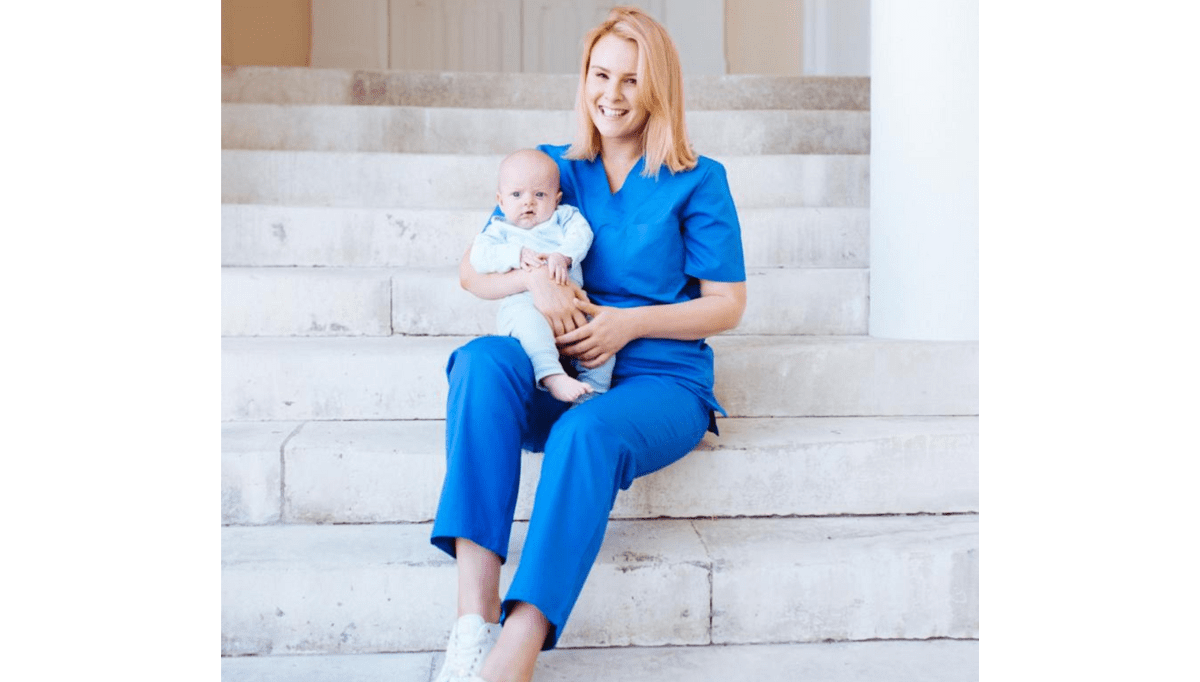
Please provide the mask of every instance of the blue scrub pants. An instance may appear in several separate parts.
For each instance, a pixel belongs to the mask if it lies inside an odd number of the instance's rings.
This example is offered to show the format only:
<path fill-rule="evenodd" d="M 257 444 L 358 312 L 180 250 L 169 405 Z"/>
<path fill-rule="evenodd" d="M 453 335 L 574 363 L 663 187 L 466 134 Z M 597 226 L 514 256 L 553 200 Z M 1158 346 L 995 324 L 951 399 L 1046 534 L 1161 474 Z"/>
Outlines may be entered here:
<path fill-rule="evenodd" d="M 455 350 L 448 363 L 449 392 L 446 425 L 447 468 L 431 542 L 454 557 L 454 538 L 466 538 L 506 559 L 519 484 L 522 448 L 545 453 L 521 560 L 502 606 L 502 622 L 517 601 L 535 605 L 552 624 L 542 650 L 553 649 L 599 551 L 618 490 L 628 488 L 636 477 L 647 475 L 684 457 L 698 444 L 710 423 L 711 410 L 699 397 L 670 378 L 650 375 L 616 376 L 611 390 L 568 410 L 569 405 L 536 388 L 531 362 L 515 338 L 490 336 L 476 339 Z"/>

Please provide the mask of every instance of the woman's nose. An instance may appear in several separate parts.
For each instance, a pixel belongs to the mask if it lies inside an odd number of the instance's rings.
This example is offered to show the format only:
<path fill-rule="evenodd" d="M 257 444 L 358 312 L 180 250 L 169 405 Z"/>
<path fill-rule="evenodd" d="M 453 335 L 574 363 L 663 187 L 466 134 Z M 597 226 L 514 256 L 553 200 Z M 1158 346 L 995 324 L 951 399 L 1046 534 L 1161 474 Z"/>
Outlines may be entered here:
<path fill-rule="evenodd" d="M 609 80 L 606 94 L 610 102 L 615 102 L 620 100 L 621 91 L 619 82 L 614 78 Z"/>

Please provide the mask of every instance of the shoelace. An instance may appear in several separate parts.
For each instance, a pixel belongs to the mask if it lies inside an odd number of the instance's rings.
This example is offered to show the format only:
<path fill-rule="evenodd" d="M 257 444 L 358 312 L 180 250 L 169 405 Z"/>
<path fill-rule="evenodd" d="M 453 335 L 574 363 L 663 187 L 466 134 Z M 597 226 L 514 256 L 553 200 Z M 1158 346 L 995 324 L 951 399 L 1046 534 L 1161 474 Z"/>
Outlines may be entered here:
<path fill-rule="evenodd" d="M 467 677 L 474 674 L 474 668 L 481 662 L 484 652 L 484 645 L 482 640 L 477 638 L 474 646 L 469 648 L 459 646 L 456 636 L 456 642 L 448 649 L 445 667 L 452 672 L 452 677 Z"/>

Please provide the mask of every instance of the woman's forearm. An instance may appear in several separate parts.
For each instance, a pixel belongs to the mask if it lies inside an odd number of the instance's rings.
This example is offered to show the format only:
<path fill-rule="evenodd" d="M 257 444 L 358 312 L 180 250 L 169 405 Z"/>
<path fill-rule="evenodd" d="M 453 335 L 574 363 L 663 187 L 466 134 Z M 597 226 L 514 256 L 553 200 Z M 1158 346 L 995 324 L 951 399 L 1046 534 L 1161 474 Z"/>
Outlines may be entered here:
<path fill-rule="evenodd" d="M 575 301 L 576 307 L 591 316 L 591 320 L 577 329 L 564 334 L 556 332 L 556 338 L 563 353 L 578 359 L 588 368 L 596 368 L 630 342 L 638 338 L 655 338 L 681 340 L 695 340 L 705 338 L 733 328 L 738 324 L 745 306 L 745 282 L 724 283 L 701 280 L 701 297 L 693 300 L 671 304 L 621 308 L 595 305 L 585 301 Z"/>
<path fill-rule="evenodd" d="M 633 338 L 659 338 L 681 340 L 695 340 L 705 338 L 735 328 L 740 321 L 744 311 L 746 298 L 744 282 L 732 283 L 702 282 L 702 296 L 690 301 L 668 305 L 646 306 L 624 309 L 629 315 L 629 322 Z"/>
<path fill-rule="evenodd" d="M 511 295 L 527 291 L 528 287 L 524 271 L 517 269 L 502 273 L 479 273 L 470 262 L 470 251 L 468 250 L 460 263 L 460 284 L 463 289 L 482 299 L 493 300 L 501 299 Z"/>
<path fill-rule="evenodd" d="M 561 285 L 550 279 L 548 267 L 543 266 L 533 270 L 516 269 L 503 273 L 479 273 L 471 264 L 468 251 L 460 263 L 460 286 L 481 299 L 494 300 L 528 291 L 532 294 L 534 306 L 545 316 L 554 335 L 569 332 L 586 323 L 586 316 L 574 306 L 575 297 L 584 297 L 582 290 L 572 282 Z"/>

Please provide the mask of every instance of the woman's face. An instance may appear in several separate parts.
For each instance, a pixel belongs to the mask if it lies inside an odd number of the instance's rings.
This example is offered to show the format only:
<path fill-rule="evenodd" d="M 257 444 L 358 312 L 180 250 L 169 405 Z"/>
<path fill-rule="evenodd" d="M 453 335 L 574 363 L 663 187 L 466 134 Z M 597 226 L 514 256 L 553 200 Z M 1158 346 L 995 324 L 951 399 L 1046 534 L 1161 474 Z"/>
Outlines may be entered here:
<path fill-rule="evenodd" d="M 602 139 L 617 141 L 626 141 L 638 138 L 648 119 L 648 112 L 638 104 L 638 87 L 637 76 L 638 48 L 636 42 L 608 33 L 596 42 L 592 49 L 585 85 L 585 91 L 587 110 Z"/>

